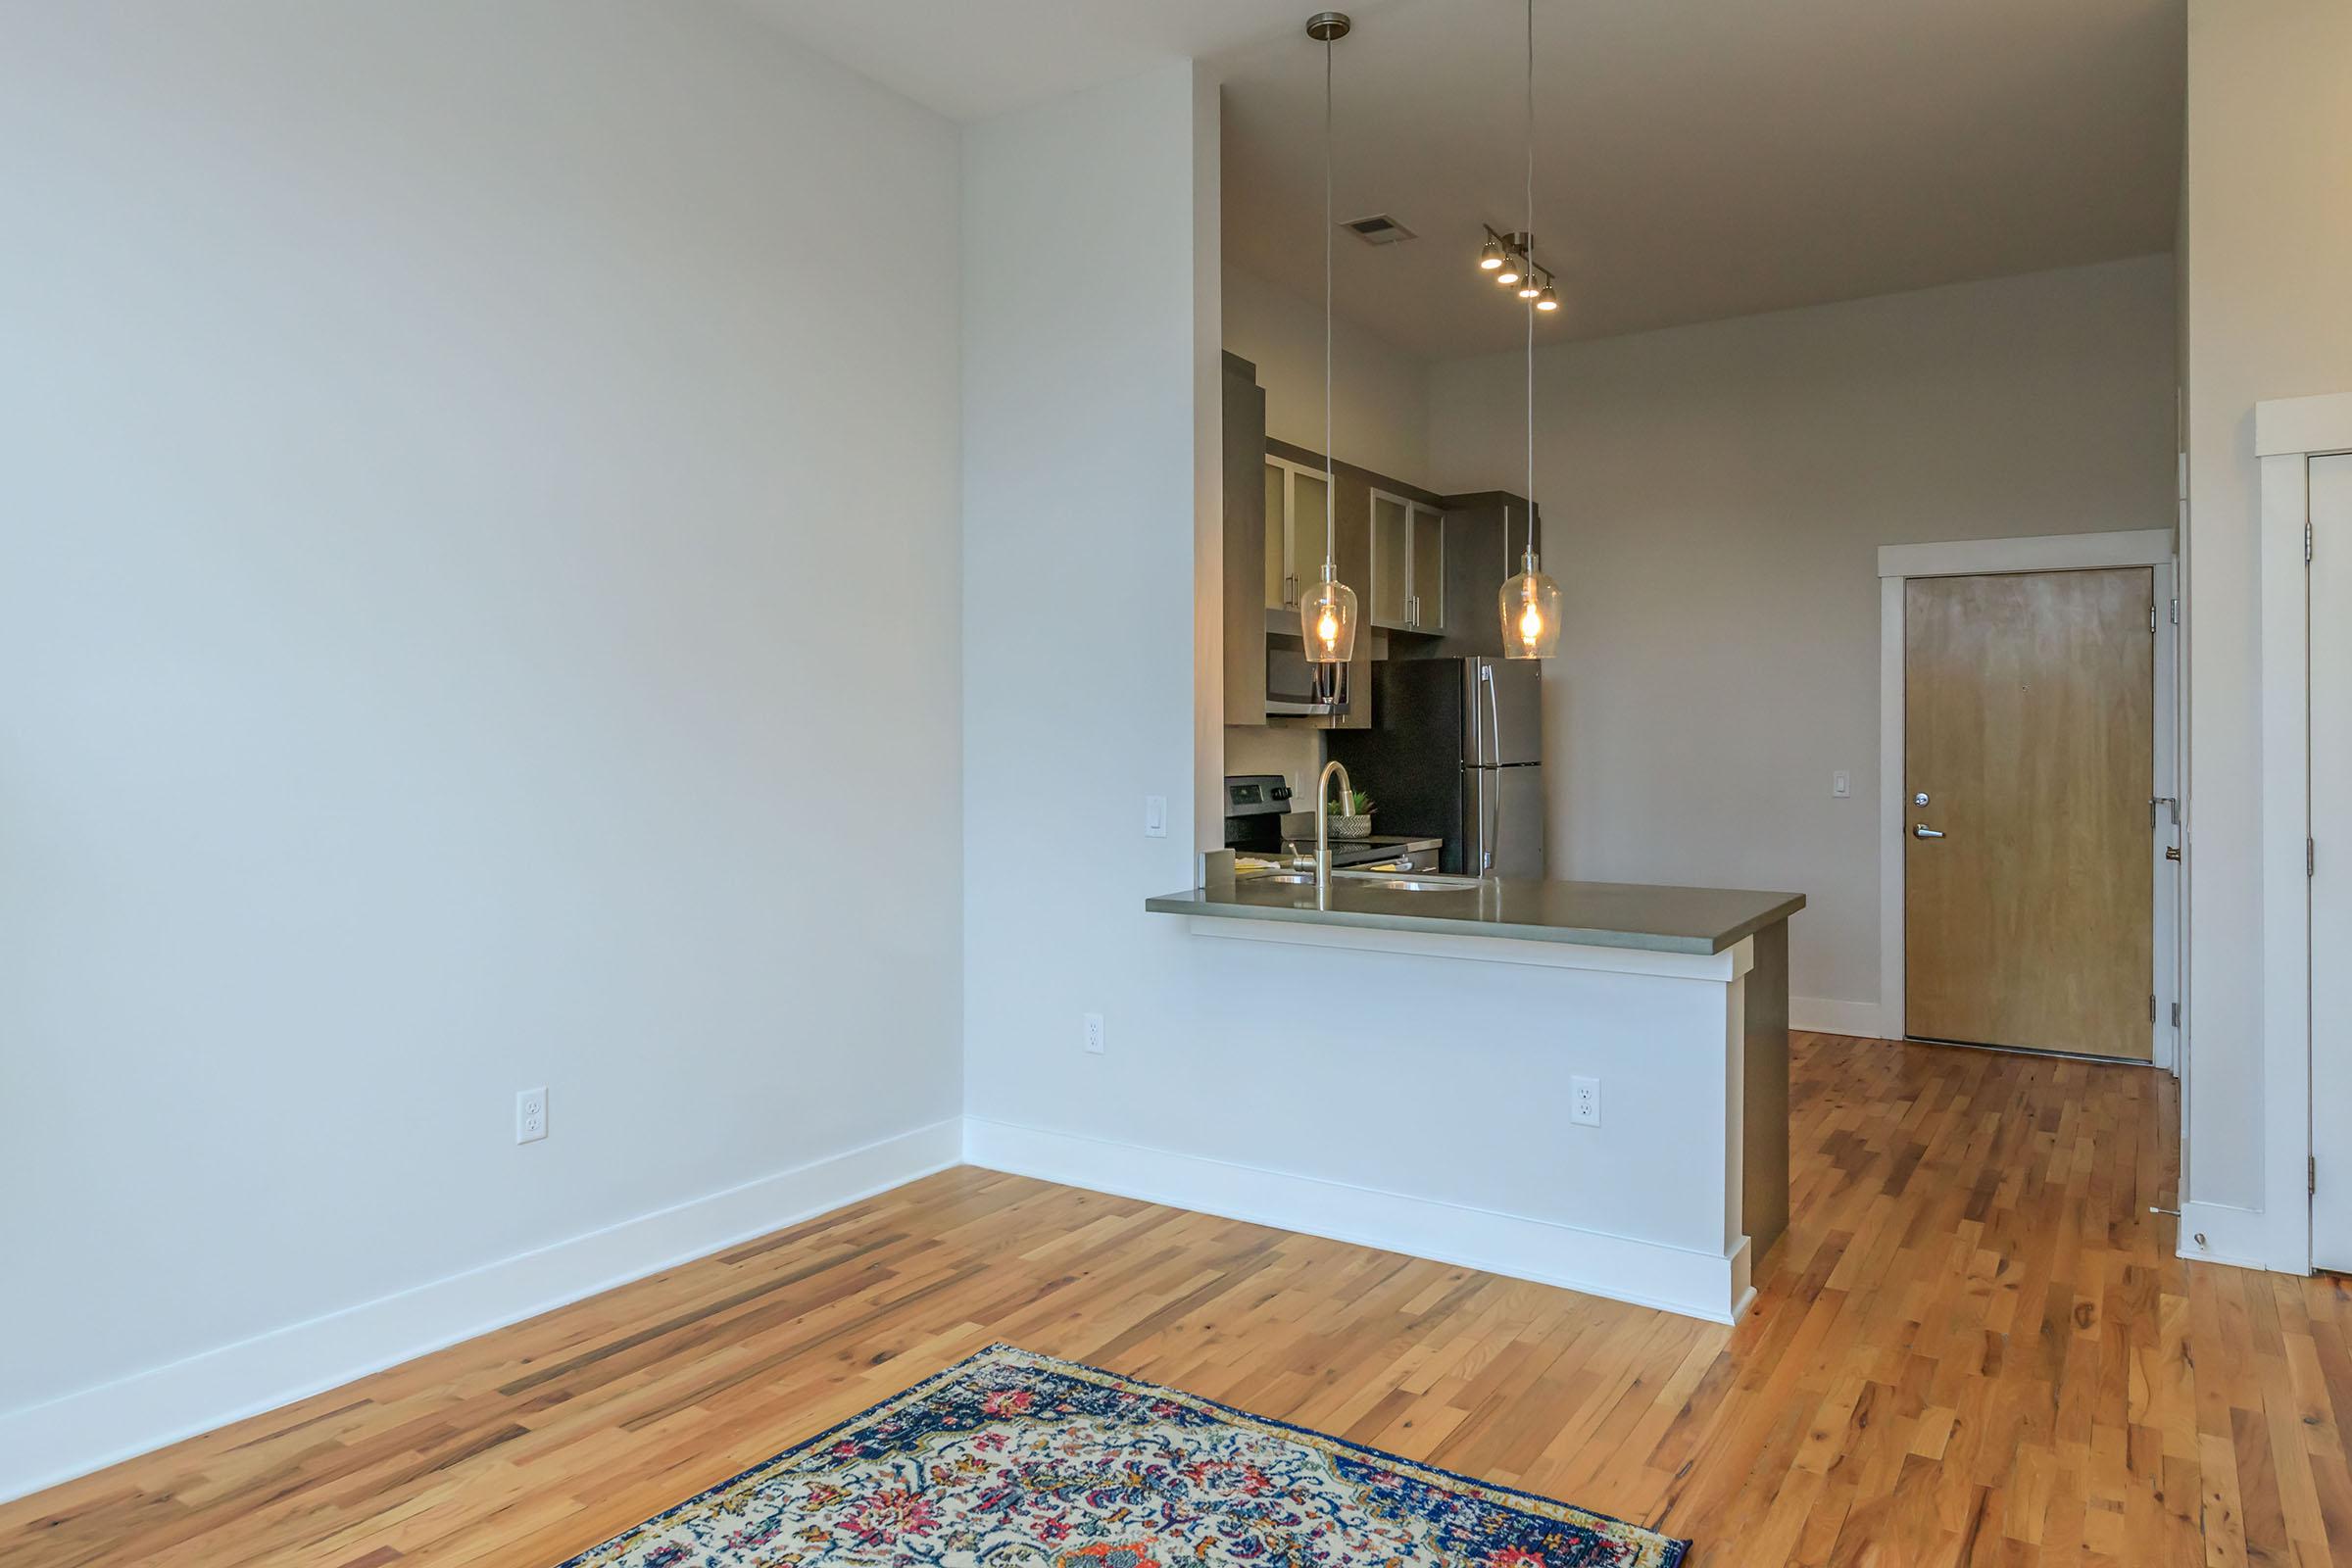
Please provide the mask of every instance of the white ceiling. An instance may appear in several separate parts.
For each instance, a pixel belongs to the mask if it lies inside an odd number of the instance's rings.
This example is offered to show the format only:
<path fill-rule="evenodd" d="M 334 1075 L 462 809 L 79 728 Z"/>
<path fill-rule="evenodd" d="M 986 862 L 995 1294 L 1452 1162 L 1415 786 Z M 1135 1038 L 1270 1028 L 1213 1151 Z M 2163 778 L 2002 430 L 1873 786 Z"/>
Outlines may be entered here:
<path fill-rule="evenodd" d="M 1596 336 L 2168 250 L 2174 242 L 2183 121 L 2185 0 L 1538 0 L 1538 254 L 1560 274 L 1565 308 L 1539 328 L 1547 337 Z M 1172 59 L 1206 58 L 1224 76 L 1225 251 L 1232 263 L 1317 299 L 1321 290 L 1321 50 L 1302 30 L 1318 0 L 737 0 L 807 44 L 952 119 L 973 121 L 1119 79 Z M 1524 202 L 1522 0 L 1359 0 L 1354 34 L 1337 46 L 1340 219 L 1388 211 L 1422 238 L 1381 250 L 1340 235 L 1338 309 L 1399 346 L 1442 359 L 1512 347 L 1525 317 L 1472 267 L 1482 220 L 1515 227 Z"/>
<path fill-rule="evenodd" d="M 956 121 L 980 120 L 1142 73 L 1157 63 L 1218 55 L 1300 29 L 1311 8 L 1296 10 L 1261 0 L 737 0 L 798 39 L 890 88 Z M 1363 4 L 1353 9 L 1370 15 L 1379 4 Z"/>
<path fill-rule="evenodd" d="M 1538 255 L 1561 275 L 1563 310 L 1541 320 L 1540 337 L 1598 336 L 2172 249 L 2178 201 L 2185 84 L 2184 0 L 1537 0 Z M 1524 338 L 1524 310 L 1474 270 L 1481 221 L 1517 228 L 1525 200 L 1525 10 L 1519 0 L 1420 0 L 1366 15 L 1334 52 L 1340 137 L 1338 219 L 1388 211 L 1423 237 L 1378 250 L 1342 231 L 1336 259 L 1338 310 L 1407 350 L 1444 358 L 1510 348 Z M 1321 47 L 1303 36 L 1304 5 L 1284 37 L 1224 58 L 1224 253 L 1233 264 L 1319 299 L 1322 262 Z"/>

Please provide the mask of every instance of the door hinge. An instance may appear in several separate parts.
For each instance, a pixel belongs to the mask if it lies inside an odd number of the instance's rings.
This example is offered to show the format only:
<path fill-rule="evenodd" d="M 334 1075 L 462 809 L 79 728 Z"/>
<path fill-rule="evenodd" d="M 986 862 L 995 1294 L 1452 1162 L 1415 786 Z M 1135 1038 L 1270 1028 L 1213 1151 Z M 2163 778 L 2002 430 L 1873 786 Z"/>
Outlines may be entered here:
<path fill-rule="evenodd" d="M 2307 564 L 2312 564 L 2314 557 L 2314 532 L 2313 523 L 2307 520 L 2305 531 L 2305 559 Z"/>
<path fill-rule="evenodd" d="M 2316 1195 L 2316 1155 L 2307 1156 L 2307 1195 Z"/>
<path fill-rule="evenodd" d="M 2157 631 L 2158 625 L 2157 610 L 2153 603 L 2151 603 L 2148 615 L 2148 622 L 2151 636 Z"/>
<path fill-rule="evenodd" d="M 2151 993 L 2148 997 L 2148 1020 L 2152 1023 L 2156 1022 L 2157 1012 L 2156 997 Z"/>
<path fill-rule="evenodd" d="M 2307 878 L 2316 877 L 2316 840 L 2307 837 L 2306 850 L 2306 870 Z"/>
<path fill-rule="evenodd" d="M 2177 626 L 2180 622 L 2180 599 L 2176 597 L 2170 600 L 2170 621 Z"/>
<path fill-rule="evenodd" d="M 2175 1001 L 2170 1006 L 2170 1020 L 2172 1028 L 2179 1029 L 2180 1022 L 2180 1004 Z"/>

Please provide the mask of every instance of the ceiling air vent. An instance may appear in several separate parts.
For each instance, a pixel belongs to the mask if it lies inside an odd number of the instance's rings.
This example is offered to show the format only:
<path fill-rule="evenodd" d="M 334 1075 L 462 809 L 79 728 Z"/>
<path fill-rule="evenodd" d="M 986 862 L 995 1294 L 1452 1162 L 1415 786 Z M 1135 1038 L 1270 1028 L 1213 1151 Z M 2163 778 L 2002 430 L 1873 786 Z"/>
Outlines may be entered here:
<path fill-rule="evenodd" d="M 1389 215 L 1377 214 L 1347 221 L 1341 225 L 1354 233 L 1368 245 L 1384 245 L 1401 242 L 1417 237 L 1415 232 Z"/>

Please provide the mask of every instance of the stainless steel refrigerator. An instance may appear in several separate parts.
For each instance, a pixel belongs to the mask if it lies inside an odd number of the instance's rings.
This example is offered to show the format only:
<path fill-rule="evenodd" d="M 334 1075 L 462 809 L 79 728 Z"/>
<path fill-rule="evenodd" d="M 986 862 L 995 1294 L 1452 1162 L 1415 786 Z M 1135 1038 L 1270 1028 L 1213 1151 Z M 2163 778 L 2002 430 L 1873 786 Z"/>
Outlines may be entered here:
<path fill-rule="evenodd" d="M 1329 731 L 1329 755 L 1347 765 L 1354 787 L 1372 797 L 1378 833 L 1443 837 L 1442 869 L 1451 872 L 1530 879 L 1545 877 L 1544 797 L 1539 666 L 1536 662 L 1474 658 L 1381 662 L 1373 664 L 1372 728 Z"/>

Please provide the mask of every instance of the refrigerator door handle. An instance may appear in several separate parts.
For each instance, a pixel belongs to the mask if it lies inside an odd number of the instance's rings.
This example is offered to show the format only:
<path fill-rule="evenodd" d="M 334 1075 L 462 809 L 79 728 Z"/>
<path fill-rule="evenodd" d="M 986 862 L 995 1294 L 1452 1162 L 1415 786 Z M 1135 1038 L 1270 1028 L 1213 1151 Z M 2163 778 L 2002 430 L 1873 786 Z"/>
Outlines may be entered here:
<path fill-rule="evenodd" d="M 1470 743 L 1469 766 L 1482 768 L 1486 762 L 1485 726 L 1479 704 L 1479 682 L 1485 678 L 1486 670 L 1483 662 L 1474 658 L 1468 662 L 1468 683 L 1464 693 L 1467 704 L 1466 717 Z M 1480 820 L 1484 821 L 1482 808 Z"/>
<path fill-rule="evenodd" d="M 1486 687 L 1492 728 L 1494 736 L 1494 755 L 1496 767 L 1500 766 L 1504 756 L 1499 718 L 1499 708 L 1492 664 L 1481 665 L 1481 677 Z M 1486 867 L 1491 868 L 1499 851 L 1499 833 L 1502 820 L 1502 791 L 1499 777 L 1496 781 L 1492 826 L 1486 834 L 1483 858 Z"/>
<path fill-rule="evenodd" d="M 1474 874 L 1483 875 L 1493 868 L 1494 860 L 1494 840 L 1488 825 L 1489 819 L 1488 792 L 1489 788 L 1489 770 L 1481 766 L 1472 770 L 1477 782 L 1477 802 L 1474 825 L 1477 841 L 1474 865 L 1470 867 Z M 1498 788 L 1495 792 L 1498 805 L 1499 793 Z"/>

